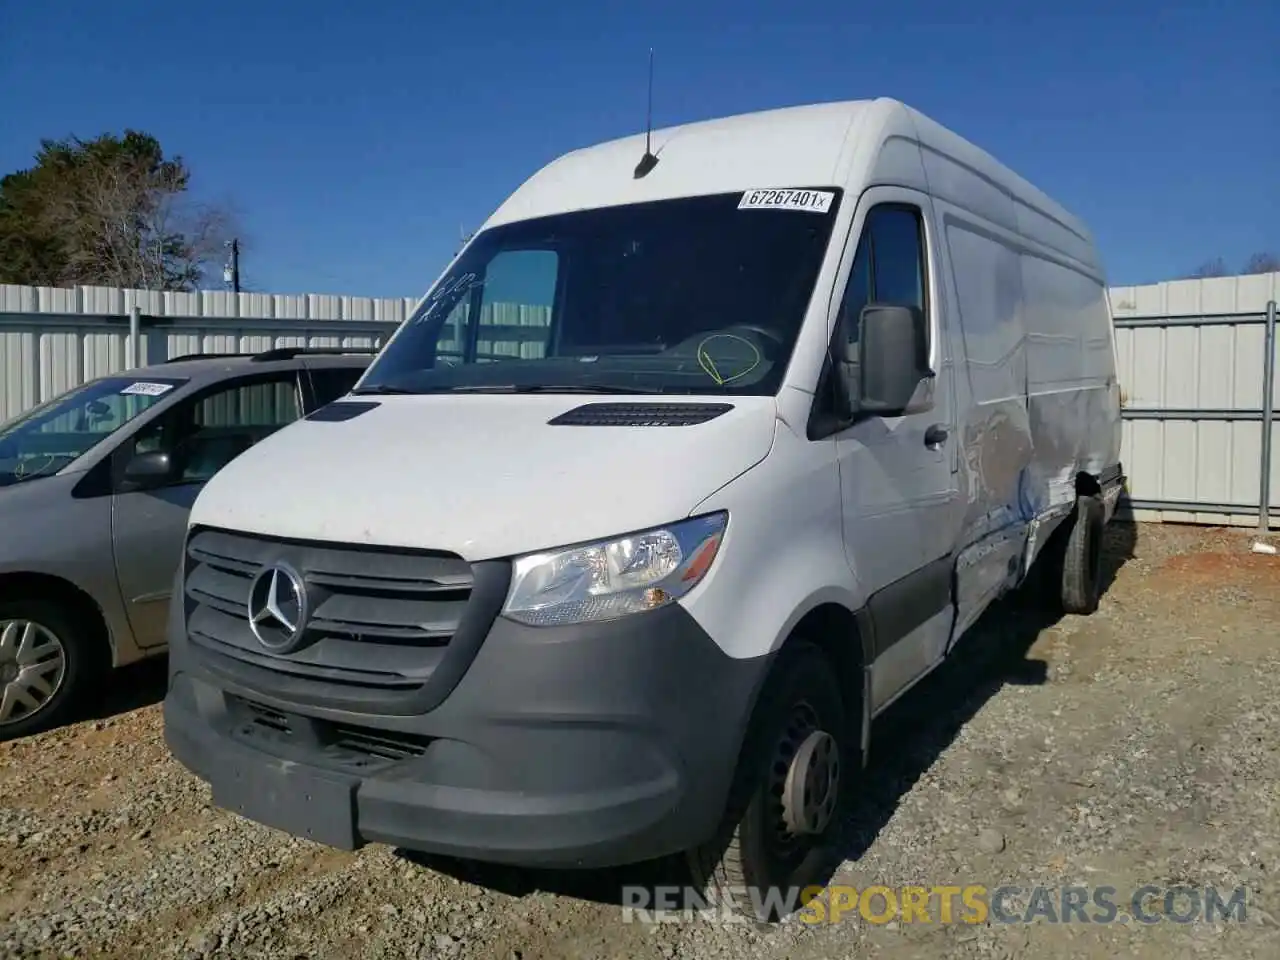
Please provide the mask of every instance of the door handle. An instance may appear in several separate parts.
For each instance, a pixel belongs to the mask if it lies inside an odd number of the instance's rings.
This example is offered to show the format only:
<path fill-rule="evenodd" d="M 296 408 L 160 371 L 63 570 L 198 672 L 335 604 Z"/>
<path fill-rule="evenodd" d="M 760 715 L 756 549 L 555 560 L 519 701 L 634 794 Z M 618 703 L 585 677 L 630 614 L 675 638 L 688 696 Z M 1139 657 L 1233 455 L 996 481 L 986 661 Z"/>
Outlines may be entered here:
<path fill-rule="evenodd" d="M 942 424 L 934 424 L 927 428 L 924 435 L 924 442 L 927 447 L 935 450 L 941 447 L 947 440 L 949 433 L 947 426 Z"/>

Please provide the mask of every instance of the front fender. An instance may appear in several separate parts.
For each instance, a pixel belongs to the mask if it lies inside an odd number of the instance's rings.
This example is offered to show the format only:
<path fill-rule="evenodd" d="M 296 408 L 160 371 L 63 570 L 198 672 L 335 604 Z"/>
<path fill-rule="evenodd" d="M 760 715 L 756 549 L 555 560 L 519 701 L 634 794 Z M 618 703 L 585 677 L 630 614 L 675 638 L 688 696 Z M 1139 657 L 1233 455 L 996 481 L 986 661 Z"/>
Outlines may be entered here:
<path fill-rule="evenodd" d="M 5 532 L 0 547 L 0 576 L 33 576 L 50 578 L 72 587 L 93 602 L 106 625 L 114 666 L 124 665 L 140 657 L 119 588 L 112 537 L 110 496 L 77 498 L 70 493 L 79 476 L 56 476 L 33 482 L 29 488 L 9 488 L 0 499 L 0 528 Z"/>
<path fill-rule="evenodd" d="M 833 442 L 812 442 L 797 436 L 779 420 L 774 446 L 766 459 L 701 502 L 695 513 L 726 510 L 730 516 L 725 538 L 705 580 L 681 602 L 727 655 L 739 659 L 766 656 L 777 651 L 805 615 L 824 603 L 840 604 L 852 613 L 863 608 L 865 594 L 850 566 L 844 549 L 840 483 Z"/>

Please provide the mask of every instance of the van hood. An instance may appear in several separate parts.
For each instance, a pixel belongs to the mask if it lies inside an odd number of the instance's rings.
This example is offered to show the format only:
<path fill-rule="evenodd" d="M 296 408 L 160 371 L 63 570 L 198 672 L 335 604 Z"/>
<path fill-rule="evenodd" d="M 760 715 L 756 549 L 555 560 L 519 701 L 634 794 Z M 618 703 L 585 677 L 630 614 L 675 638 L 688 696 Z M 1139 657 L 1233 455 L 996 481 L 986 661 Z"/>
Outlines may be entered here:
<path fill-rule="evenodd" d="M 423 395 L 349 399 L 327 409 L 321 418 L 294 422 L 240 455 L 210 480 L 193 505 L 191 523 L 279 537 L 447 550 L 473 562 L 612 536 L 681 519 L 719 488 L 763 460 L 773 443 L 777 411 L 774 397 L 631 398 L 552 395 Z M 368 408 L 345 421 L 330 416 L 340 406 L 357 403 Z M 667 414 L 687 426 L 651 422 Z M 569 423 L 548 423 L 568 413 Z"/>

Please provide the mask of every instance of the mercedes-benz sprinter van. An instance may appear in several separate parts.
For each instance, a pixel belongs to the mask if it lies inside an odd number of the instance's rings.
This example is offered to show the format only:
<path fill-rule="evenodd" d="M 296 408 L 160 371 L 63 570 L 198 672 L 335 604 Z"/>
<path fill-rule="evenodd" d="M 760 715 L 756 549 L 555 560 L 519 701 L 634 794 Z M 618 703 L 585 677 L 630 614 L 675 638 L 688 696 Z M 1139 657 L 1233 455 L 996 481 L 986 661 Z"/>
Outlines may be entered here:
<path fill-rule="evenodd" d="M 882 99 L 775 110 L 653 132 L 568 153 L 536 173 L 503 203 L 449 265 L 348 396 L 276 434 L 219 472 L 195 502 L 171 613 L 166 738 L 175 756 L 211 784 L 215 804 L 340 849 L 372 842 L 490 862 L 551 867 L 595 867 L 681 854 L 707 892 L 809 884 L 867 754 L 871 719 L 939 664 L 989 603 L 1040 571 L 1059 610 L 1087 615 L 1098 603 L 1101 538 L 1121 485 L 1119 395 L 1104 268 L 1082 222 L 980 149 L 901 103 Z"/>

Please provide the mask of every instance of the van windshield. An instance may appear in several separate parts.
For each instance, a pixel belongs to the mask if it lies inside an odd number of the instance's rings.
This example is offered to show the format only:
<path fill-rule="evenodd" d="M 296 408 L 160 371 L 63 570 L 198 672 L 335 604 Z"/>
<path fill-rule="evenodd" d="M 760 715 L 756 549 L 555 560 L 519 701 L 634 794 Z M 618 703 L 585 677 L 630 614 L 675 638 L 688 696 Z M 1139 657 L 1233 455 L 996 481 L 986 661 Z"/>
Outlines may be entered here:
<path fill-rule="evenodd" d="M 822 191 L 749 191 L 584 210 L 502 225 L 480 233 L 376 359 L 355 393 L 510 392 L 587 392 L 769 395 L 778 392 L 829 241 L 841 191 L 822 187 Z"/>

